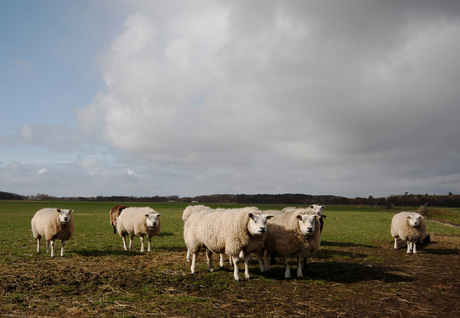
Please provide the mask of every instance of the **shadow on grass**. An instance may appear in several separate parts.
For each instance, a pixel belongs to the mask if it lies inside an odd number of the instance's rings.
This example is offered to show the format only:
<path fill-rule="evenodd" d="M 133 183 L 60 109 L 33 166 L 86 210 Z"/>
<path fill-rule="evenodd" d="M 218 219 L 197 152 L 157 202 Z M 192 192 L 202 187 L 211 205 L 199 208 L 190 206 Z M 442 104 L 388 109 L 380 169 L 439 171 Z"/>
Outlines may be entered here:
<path fill-rule="evenodd" d="M 92 249 L 88 249 L 84 250 L 76 250 L 72 252 L 81 256 L 99 257 L 110 256 L 122 256 L 141 255 L 146 254 L 146 252 L 142 253 L 138 251 L 134 251 L 114 250 L 103 250 Z"/>
<path fill-rule="evenodd" d="M 325 249 L 318 251 L 314 256 L 314 258 L 321 259 L 328 259 L 336 257 L 344 257 L 352 259 L 357 258 L 363 258 L 368 257 L 368 254 L 338 250 Z"/>
<path fill-rule="evenodd" d="M 415 280 L 413 277 L 394 273 L 393 269 L 388 268 L 381 266 L 375 266 L 341 262 L 319 262 L 315 263 L 308 263 L 307 268 L 303 270 L 303 278 L 296 278 L 296 266 L 291 266 L 291 272 L 292 278 L 299 280 L 321 280 L 331 282 L 346 284 L 379 280 L 377 281 L 394 282 L 411 282 Z M 260 273 L 260 275 L 270 279 L 285 280 L 284 276 L 285 270 L 285 266 L 275 266 L 268 272 Z"/>
<path fill-rule="evenodd" d="M 433 249 L 423 248 L 421 250 L 428 254 L 441 255 L 460 255 L 460 253 L 459 249 Z"/>
<path fill-rule="evenodd" d="M 159 232 L 161 233 L 156 236 L 160 237 L 173 236 L 176 234 L 165 232 Z"/>
<path fill-rule="evenodd" d="M 435 246 L 439 243 L 437 242 L 425 242 L 421 243 L 417 243 L 417 250 L 420 254 L 420 252 L 428 254 L 441 255 L 460 255 L 460 253 L 459 249 L 449 248 L 430 248 L 434 246 Z M 403 246 L 398 250 L 405 250 L 407 249 L 407 245 Z"/>
<path fill-rule="evenodd" d="M 184 259 L 186 254 L 186 247 L 152 247 L 152 250 L 149 254 L 147 251 L 143 252 L 140 252 L 140 246 L 139 249 L 131 251 L 126 251 L 121 249 L 119 250 L 106 249 L 108 250 L 94 249 L 76 250 L 72 252 L 81 256 L 89 256 L 93 257 L 100 256 L 100 257 L 107 256 L 123 256 L 146 255 L 155 255 L 156 250 L 184 253 Z"/>
<path fill-rule="evenodd" d="M 373 245 L 369 245 L 353 243 L 341 242 L 337 242 L 321 241 L 321 246 L 326 246 L 345 247 L 355 247 L 374 248 L 378 248 L 377 246 Z"/>

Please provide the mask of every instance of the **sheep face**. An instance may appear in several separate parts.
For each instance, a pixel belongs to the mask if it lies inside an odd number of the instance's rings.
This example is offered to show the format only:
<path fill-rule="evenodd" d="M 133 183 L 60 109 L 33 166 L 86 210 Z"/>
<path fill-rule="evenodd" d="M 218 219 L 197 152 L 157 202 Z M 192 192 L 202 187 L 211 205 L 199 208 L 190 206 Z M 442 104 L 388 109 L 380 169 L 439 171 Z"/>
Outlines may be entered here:
<path fill-rule="evenodd" d="M 411 215 L 407 216 L 408 222 L 411 227 L 418 227 L 420 225 L 421 221 L 424 217 L 419 214 L 413 214 L 415 215 Z"/>
<path fill-rule="evenodd" d="M 59 220 L 62 223 L 66 223 L 70 222 L 71 218 L 71 212 L 72 214 L 73 210 L 62 209 L 58 209 L 56 210 L 58 214 Z"/>
<path fill-rule="evenodd" d="M 327 206 L 322 206 L 315 204 L 311 205 L 310 207 L 314 212 L 315 213 L 320 216 L 324 215 L 323 214 L 323 209 Z"/>
<path fill-rule="evenodd" d="M 248 228 L 249 232 L 253 235 L 260 235 L 265 233 L 267 229 L 267 220 L 273 217 L 272 215 L 259 215 L 251 213 L 249 213 L 248 216 L 250 219 L 248 224 Z"/>
<path fill-rule="evenodd" d="M 156 227 L 159 223 L 161 214 L 156 213 L 154 214 L 146 214 L 146 225 L 149 227 Z"/>
<path fill-rule="evenodd" d="M 297 217 L 299 224 L 300 229 L 303 235 L 311 235 L 315 231 L 316 225 L 316 221 L 319 217 L 318 215 L 308 214 L 298 214 Z"/>

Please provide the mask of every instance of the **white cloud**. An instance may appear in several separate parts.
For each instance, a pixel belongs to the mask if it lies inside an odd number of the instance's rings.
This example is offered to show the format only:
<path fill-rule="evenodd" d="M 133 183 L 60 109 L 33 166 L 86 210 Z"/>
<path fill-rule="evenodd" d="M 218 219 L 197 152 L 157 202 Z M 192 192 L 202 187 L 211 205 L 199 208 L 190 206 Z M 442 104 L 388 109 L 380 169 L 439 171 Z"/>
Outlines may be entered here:
<path fill-rule="evenodd" d="M 334 11 L 326 2 L 289 2 L 238 2 L 213 2 L 206 10 L 201 6 L 190 11 L 188 3 L 177 11 L 170 6 L 138 2 L 133 8 L 139 12 L 126 18 L 124 32 L 117 37 L 107 52 L 103 72 L 107 87 L 100 92 L 92 104 L 81 110 L 79 120 L 88 129 L 102 129 L 105 140 L 115 148 L 125 151 L 155 167 L 168 167 L 187 175 L 203 186 L 194 191 L 261 192 L 293 192 L 388 195 L 401 179 L 415 180 L 426 186 L 437 174 L 433 166 L 440 157 L 459 158 L 460 143 L 456 137 L 460 129 L 455 123 L 460 116 L 457 103 L 460 74 L 457 59 L 460 48 L 459 11 L 437 7 L 411 7 L 387 3 L 382 7 L 360 2 L 360 15 L 347 4 L 338 4 Z M 452 172 L 460 168 L 456 160 L 446 159 Z M 171 183 L 182 189 L 188 188 L 171 178 Z M 383 180 L 393 180 L 391 186 L 385 187 Z M 457 183 L 450 183 L 455 190 L 460 191 Z M 424 182 L 416 174 L 425 173 Z M 413 183 L 400 182 L 403 187 Z"/>
<path fill-rule="evenodd" d="M 4 137 L 0 137 L 0 145 L 16 146 L 20 144 L 32 146 L 41 146 L 54 151 L 67 152 L 79 151 L 84 153 L 85 147 L 90 147 L 101 146 L 102 144 L 99 137 L 95 134 L 87 133 L 83 132 L 81 128 L 74 127 L 68 123 L 64 123 L 63 125 L 56 125 L 52 126 L 33 124 L 26 124 L 18 129 L 17 133 Z"/>
<path fill-rule="evenodd" d="M 39 172 L 37 173 L 42 174 L 44 173 L 48 170 L 45 168 L 43 168 L 37 171 Z"/>

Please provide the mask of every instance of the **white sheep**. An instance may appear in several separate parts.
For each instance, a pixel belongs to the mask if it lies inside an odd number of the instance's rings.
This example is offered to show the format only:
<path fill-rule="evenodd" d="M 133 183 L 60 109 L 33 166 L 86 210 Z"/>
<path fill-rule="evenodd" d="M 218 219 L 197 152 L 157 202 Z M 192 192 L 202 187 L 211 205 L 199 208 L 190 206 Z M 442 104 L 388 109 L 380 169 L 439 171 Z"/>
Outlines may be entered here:
<path fill-rule="evenodd" d="M 309 209 L 313 212 L 317 213 L 320 217 L 320 231 L 321 233 L 324 225 L 324 220 L 327 216 L 326 217 L 323 213 L 323 209 L 327 206 L 322 206 L 317 204 L 313 204 L 309 206 Z M 282 211 L 286 212 L 287 211 L 293 211 L 297 209 L 301 209 L 303 208 L 290 207 L 286 207 L 288 208 L 284 208 Z"/>
<path fill-rule="evenodd" d="M 251 253 L 257 252 L 263 248 L 264 237 L 267 221 L 271 216 L 266 214 L 254 207 L 245 207 L 247 208 L 227 209 L 220 209 L 204 211 L 190 215 L 186 221 L 184 227 L 184 240 L 192 256 L 191 273 L 195 273 L 197 255 L 201 247 L 207 247 L 206 253 L 208 266 L 208 270 L 213 271 L 211 253 L 224 253 L 228 255 L 232 258 L 234 266 L 234 279 L 239 282 L 238 268 L 239 254 L 242 250 L 244 254 L 245 272 L 245 278 L 250 279 L 248 262 Z"/>
<path fill-rule="evenodd" d="M 117 223 L 117 230 L 123 241 L 124 250 L 127 250 L 125 235 L 130 234 L 129 250 L 132 250 L 133 237 L 137 235 L 140 239 L 141 245 L 141 252 L 144 252 L 144 236 L 148 236 L 148 246 L 147 251 L 151 253 L 151 238 L 159 234 L 161 230 L 161 214 L 149 207 L 131 207 L 123 210 L 123 211 L 118 218 Z"/>
<path fill-rule="evenodd" d="M 55 240 L 57 239 L 61 240 L 61 256 L 64 256 L 64 248 L 66 241 L 72 237 L 75 228 L 72 214 L 73 210 L 52 208 L 45 208 L 36 212 L 31 221 L 31 225 L 34 238 L 37 240 L 37 252 L 40 252 L 40 240 L 43 236 L 46 240 L 46 252 L 48 252 L 51 244 L 51 257 L 54 257 L 54 250 Z"/>
<path fill-rule="evenodd" d="M 393 217 L 391 225 L 391 234 L 395 239 L 395 243 L 394 248 L 398 249 L 400 245 L 398 242 L 398 239 L 407 241 L 407 253 L 417 253 L 416 248 L 416 241 L 423 241 L 426 235 L 426 227 L 425 218 L 420 214 L 416 212 L 408 212 L 404 211 L 397 214 Z"/>
<path fill-rule="evenodd" d="M 191 214 L 202 211 L 207 211 L 212 210 L 210 207 L 202 205 L 190 205 L 185 208 L 182 215 L 182 219 L 184 222 L 184 224 Z"/>
<path fill-rule="evenodd" d="M 290 262 L 293 257 L 297 257 L 298 261 L 297 268 L 297 277 L 303 277 L 302 270 L 302 260 L 311 256 L 318 251 L 320 247 L 321 237 L 319 215 L 310 208 L 299 208 L 295 209 L 288 209 L 281 212 L 283 213 L 275 213 L 273 218 L 267 222 L 267 232 L 264 245 L 265 251 L 265 266 L 264 270 L 270 270 L 269 258 L 269 254 L 279 255 L 285 258 L 286 265 L 285 278 L 291 278 L 290 267 Z"/>
<path fill-rule="evenodd" d="M 190 216 L 191 215 L 194 213 L 195 213 L 203 211 L 207 211 L 212 210 L 210 207 L 202 205 L 193 205 L 195 206 L 190 205 L 185 208 L 182 215 L 182 219 L 184 223 L 184 238 L 186 234 L 185 233 L 186 230 L 185 223 Z M 190 251 L 187 247 L 187 253 L 186 258 L 187 262 L 190 262 Z"/>
<path fill-rule="evenodd" d="M 212 210 L 210 207 L 202 205 L 190 205 L 185 208 L 183 212 L 182 219 L 184 223 L 185 223 L 191 214 L 203 211 L 208 211 Z M 224 254 L 220 254 L 220 267 L 224 267 Z M 190 262 L 190 251 L 188 248 L 186 258 L 187 262 Z M 242 250 L 239 255 L 240 258 L 244 258 L 244 254 Z M 229 261 L 230 265 L 233 265 L 232 259 L 233 258 L 229 257 Z M 186 230 L 184 225 L 184 238 L 185 236 L 185 230 Z"/>
<path fill-rule="evenodd" d="M 116 229 L 117 219 L 121 213 L 123 209 L 127 208 L 127 206 L 125 205 L 116 205 L 111 209 L 110 214 L 110 222 L 113 227 L 114 231 L 114 235 L 116 233 Z"/>

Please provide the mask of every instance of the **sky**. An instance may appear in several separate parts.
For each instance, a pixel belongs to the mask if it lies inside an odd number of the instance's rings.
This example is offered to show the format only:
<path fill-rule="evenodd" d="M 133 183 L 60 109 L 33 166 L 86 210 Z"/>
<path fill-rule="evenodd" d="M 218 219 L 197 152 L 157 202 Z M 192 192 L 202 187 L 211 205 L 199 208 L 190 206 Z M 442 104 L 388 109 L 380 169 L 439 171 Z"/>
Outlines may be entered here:
<path fill-rule="evenodd" d="M 111 195 L 146 196 L 193 196 L 215 194 L 266 194 L 297 193 L 354 197 L 380 197 L 398 194 L 460 194 L 460 1 L 369 1 L 288 1 L 203 1 L 95 0 L 91 1 L 23 0 L 19 1 L 0 1 L 0 191 L 29 195 L 46 194 L 59 197 Z"/>

